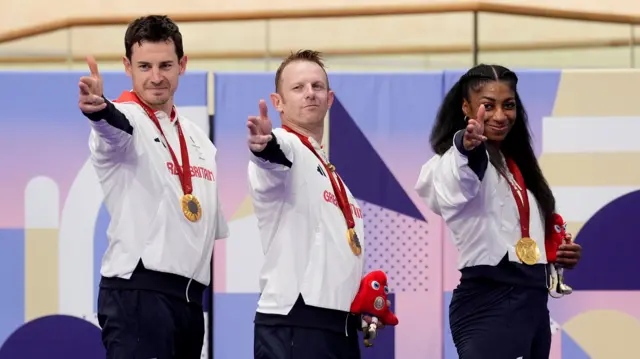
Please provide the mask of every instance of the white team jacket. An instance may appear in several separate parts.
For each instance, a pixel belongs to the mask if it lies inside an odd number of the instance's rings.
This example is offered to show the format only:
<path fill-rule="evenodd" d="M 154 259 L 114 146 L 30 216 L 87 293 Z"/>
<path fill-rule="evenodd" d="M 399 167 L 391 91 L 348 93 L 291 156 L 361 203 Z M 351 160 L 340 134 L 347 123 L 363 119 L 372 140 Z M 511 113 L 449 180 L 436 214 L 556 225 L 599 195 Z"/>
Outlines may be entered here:
<path fill-rule="evenodd" d="M 488 155 L 484 149 L 476 148 L 482 151 L 486 165 L 478 175 L 469 165 L 469 157 L 461 152 L 463 132 L 456 134 L 457 142 L 442 156 L 435 155 L 422 166 L 415 188 L 418 194 L 432 211 L 443 218 L 450 232 L 450 237 L 459 252 L 458 269 L 481 265 L 496 266 L 507 252 L 511 262 L 520 262 L 515 252 L 515 244 L 521 237 L 518 208 L 508 183 L 488 160 Z M 533 194 L 529 190 L 530 221 L 529 225 L 531 237 L 536 241 L 541 251 L 540 263 L 546 263 L 546 254 L 544 250 L 544 228 L 538 204 Z"/>
<path fill-rule="evenodd" d="M 347 224 L 335 198 L 329 177 L 318 158 L 294 135 L 280 128 L 272 130 L 279 145 L 287 159 L 293 163 L 290 167 L 266 161 L 252 154 L 248 169 L 249 186 L 260 232 L 265 260 L 260 276 L 261 296 L 257 307 L 260 313 L 287 315 L 301 293 L 307 305 L 344 311 L 348 312 L 359 287 L 363 272 L 365 244 L 362 211 L 350 191 L 346 189 L 356 225 L 355 229 L 363 249 L 359 257 L 353 254 L 347 240 Z M 325 153 L 314 139 L 308 138 L 322 157 Z"/>
<path fill-rule="evenodd" d="M 92 161 L 105 195 L 105 204 L 111 217 L 107 235 L 109 243 L 103 258 L 101 272 L 103 276 L 129 278 L 141 258 L 147 269 L 181 275 L 206 285 L 210 283 L 210 269 L 214 240 L 228 237 L 228 225 L 222 214 L 217 185 L 216 149 L 207 135 L 192 122 L 177 112 L 176 116 L 182 128 L 188 148 L 194 194 L 200 201 L 203 213 L 199 221 L 194 223 L 187 220 L 182 213 L 180 202 L 183 191 L 170 154 L 158 129 L 142 108 L 137 103 L 112 103 L 125 116 L 109 124 L 106 120 L 89 121 L 92 128 L 89 141 Z M 160 110 L 156 115 L 180 165 L 182 161 L 176 122 Z"/>

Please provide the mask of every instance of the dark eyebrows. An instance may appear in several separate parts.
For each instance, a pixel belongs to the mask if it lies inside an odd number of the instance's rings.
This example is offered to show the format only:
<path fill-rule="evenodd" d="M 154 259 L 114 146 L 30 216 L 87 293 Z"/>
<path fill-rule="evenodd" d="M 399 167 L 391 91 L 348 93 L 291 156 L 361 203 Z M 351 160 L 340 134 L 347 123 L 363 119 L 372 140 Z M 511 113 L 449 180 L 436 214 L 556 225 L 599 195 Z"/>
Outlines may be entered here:
<path fill-rule="evenodd" d="M 172 64 L 175 62 L 172 60 L 168 60 L 170 61 L 164 61 L 159 64 L 161 65 L 167 65 Z M 138 61 L 137 64 L 140 65 L 151 65 L 151 63 L 144 61 Z"/>
<path fill-rule="evenodd" d="M 496 99 L 493 98 L 488 96 L 481 96 L 481 100 L 482 99 L 488 100 L 492 102 L 496 102 Z M 503 102 L 510 102 L 515 101 L 515 98 L 513 97 L 508 97 L 510 98 L 506 98 Z"/>

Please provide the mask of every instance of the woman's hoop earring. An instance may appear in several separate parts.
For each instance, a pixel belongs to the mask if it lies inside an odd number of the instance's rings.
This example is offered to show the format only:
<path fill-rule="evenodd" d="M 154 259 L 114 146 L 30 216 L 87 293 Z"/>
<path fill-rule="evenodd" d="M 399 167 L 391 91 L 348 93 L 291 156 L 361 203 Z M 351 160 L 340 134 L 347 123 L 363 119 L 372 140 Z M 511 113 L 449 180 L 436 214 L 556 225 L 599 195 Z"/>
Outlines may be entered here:
<path fill-rule="evenodd" d="M 466 123 L 468 122 L 468 118 L 465 114 L 463 121 Z"/>

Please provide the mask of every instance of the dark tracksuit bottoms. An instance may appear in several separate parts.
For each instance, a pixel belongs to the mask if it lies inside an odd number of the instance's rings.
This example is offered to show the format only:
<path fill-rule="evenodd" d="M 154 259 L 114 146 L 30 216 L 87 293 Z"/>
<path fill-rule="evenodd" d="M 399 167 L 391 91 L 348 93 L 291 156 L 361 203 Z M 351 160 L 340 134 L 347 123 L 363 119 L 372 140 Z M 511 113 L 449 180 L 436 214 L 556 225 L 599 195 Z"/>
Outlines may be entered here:
<path fill-rule="evenodd" d="M 360 350 L 358 332 L 361 322 L 359 317 L 350 313 L 306 305 L 301 295 L 288 315 L 280 315 L 256 313 L 254 335 L 254 359 L 360 359 Z"/>
<path fill-rule="evenodd" d="M 202 304 L 202 297 L 206 287 L 202 284 L 181 276 L 147 270 L 141 260 L 129 280 L 118 278 L 101 278 L 98 302 L 98 318 L 102 331 L 102 340 L 107 352 L 106 359 L 200 359 L 202 351 L 204 338 L 204 318 Z"/>
<path fill-rule="evenodd" d="M 505 256 L 497 266 L 476 266 L 462 269 L 461 283 L 453 292 L 449 310 L 450 329 L 460 359 L 549 359 L 551 341 L 550 318 L 547 306 L 548 298 L 546 270 L 544 263 L 531 266 L 512 262 Z"/>

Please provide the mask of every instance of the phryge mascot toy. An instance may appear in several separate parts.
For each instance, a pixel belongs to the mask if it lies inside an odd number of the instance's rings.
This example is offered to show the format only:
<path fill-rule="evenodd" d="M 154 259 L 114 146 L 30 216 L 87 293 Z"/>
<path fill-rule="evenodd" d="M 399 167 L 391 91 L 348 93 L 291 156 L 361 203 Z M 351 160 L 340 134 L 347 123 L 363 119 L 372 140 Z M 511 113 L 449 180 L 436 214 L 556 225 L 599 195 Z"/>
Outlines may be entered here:
<path fill-rule="evenodd" d="M 364 335 L 364 343 L 367 348 L 373 345 L 372 341 L 377 335 L 378 322 L 386 326 L 396 326 L 399 322 L 398 318 L 391 312 L 390 308 L 391 302 L 387 299 L 389 291 L 386 274 L 380 270 L 376 270 L 363 277 L 361 281 L 359 290 L 351 306 L 351 313 L 372 317 L 370 325 L 363 318 L 362 323 L 362 328 Z"/>
<path fill-rule="evenodd" d="M 545 242 L 545 249 L 549 266 L 549 293 L 551 297 L 558 298 L 572 293 L 572 288 L 564 283 L 563 268 L 556 263 L 557 259 L 557 252 L 560 245 L 572 243 L 571 237 L 566 234 L 566 223 L 560 214 L 554 213 L 551 225 L 552 227 L 548 230 Z"/>

